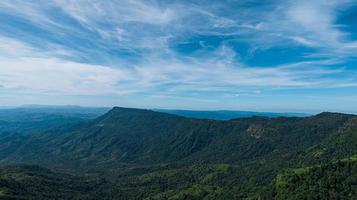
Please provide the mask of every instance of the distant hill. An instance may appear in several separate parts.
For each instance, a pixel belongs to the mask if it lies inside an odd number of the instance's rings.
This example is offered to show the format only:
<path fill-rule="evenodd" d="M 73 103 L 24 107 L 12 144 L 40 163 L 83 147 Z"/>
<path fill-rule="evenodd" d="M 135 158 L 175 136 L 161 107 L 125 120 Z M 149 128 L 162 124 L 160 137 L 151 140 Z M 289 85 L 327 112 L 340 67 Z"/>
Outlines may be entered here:
<path fill-rule="evenodd" d="M 270 117 L 304 117 L 309 116 L 312 114 L 304 113 L 285 113 L 263 112 L 241 111 L 218 110 L 216 111 L 206 111 L 184 110 L 179 110 L 159 109 L 152 109 L 155 111 L 161 112 L 178 115 L 180 116 L 204 119 L 205 119 L 228 120 L 238 118 L 246 118 L 255 116 Z"/>
<path fill-rule="evenodd" d="M 0 109 L 0 120 L 11 121 L 17 121 L 30 120 L 40 118 L 44 118 L 49 115 L 64 116 L 69 117 L 90 118 L 94 118 L 98 117 L 102 115 L 110 110 L 110 108 L 100 107 L 91 107 L 69 106 L 57 106 L 35 105 L 24 105 L 19 107 L 13 108 L 8 108 Z"/>
<path fill-rule="evenodd" d="M 105 114 L 95 119 L 89 119 L 60 131 L 55 128 L 27 135 L 15 134 L 0 134 L 0 164 L 4 165 L 15 164 L 36 164 L 41 166 L 69 171 L 79 174 L 103 177 L 112 184 L 106 194 L 127 199 L 162 199 L 167 196 L 173 199 L 242 199 L 252 197 L 273 181 L 276 176 L 287 169 L 318 165 L 349 157 L 357 153 L 357 116 L 353 115 L 327 112 L 312 116 L 304 117 L 267 117 L 259 116 L 226 120 L 201 119 L 186 117 L 150 110 L 115 107 Z"/>
<path fill-rule="evenodd" d="M 44 132 L 50 130 L 57 133 L 59 130 L 64 131 L 71 127 L 87 121 L 96 118 L 110 110 L 109 108 L 91 108 L 75 106 L 53 106 L 31 105 L 27 105 L 14 108 L 0 109 L 0 135 L 6 133 L 26 135 L 35 133 Z M 59 129 L 55 131 L 54 129 Z"/>

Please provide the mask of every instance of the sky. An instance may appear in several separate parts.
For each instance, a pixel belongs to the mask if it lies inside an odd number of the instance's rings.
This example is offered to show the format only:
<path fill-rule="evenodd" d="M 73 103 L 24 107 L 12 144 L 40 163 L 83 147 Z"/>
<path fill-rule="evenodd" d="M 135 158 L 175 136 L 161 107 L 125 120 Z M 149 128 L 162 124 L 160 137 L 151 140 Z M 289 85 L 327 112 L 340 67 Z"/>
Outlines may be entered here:
<path fill-rule="evenodd" d="M 195 0 L 28 0 L 0 0 L 0 106 L 13 106 L 25 104 L 102 106 L 120 106 L 146 108 L 165 108 L 207 110 L 216 110 L 220 109 L 237 110 L 292 112 L 314 112 L 329 111 L 357 113 L 357 0 L 215 0 L 211 1 Z"/>

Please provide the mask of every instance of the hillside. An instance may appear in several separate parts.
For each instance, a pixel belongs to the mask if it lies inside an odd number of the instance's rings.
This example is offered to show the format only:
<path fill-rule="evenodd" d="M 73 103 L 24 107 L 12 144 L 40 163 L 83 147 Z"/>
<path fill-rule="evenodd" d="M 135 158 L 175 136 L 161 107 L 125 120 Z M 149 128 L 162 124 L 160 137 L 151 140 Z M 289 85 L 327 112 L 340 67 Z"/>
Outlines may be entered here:
<path fill-rule="evenodd" d="M 251 161 L 262 158 L 276 157 L 280 158 L 282 154 L 289 159 L 298 156 L 312 156 L 316 154 L 313 159 L 318 160 L 329 159 L 330 153 L 338 157 L 346 156 L 349 152 L 354 150 L 347 138 L 354 137 L 357 124 L 353 115 L 348 115 L 332 113 L 324 113 L 316 116 L 303 118 L 272 118 L 258 117 L 225 121 L 208 120 L 187 118 L 174 115 L 144 110 L 121 108 L 115 108 L 109 112 L 88 125 L 66 134 L 52 141 L 55 149 L 52 153 L 65 159 L 69 158 L 75 160 L 111 163 L 115 162 L 151 164 L 173 162 L 191 162 L 195 160 L 214 162 L 234 163 L 238 164 L 244 161 Z M 338 151 L 332 151 L 333 145 L 339 145 Z M 334 140 L 339 143 L 333 144 Z M 309 162 L 308 158 L 304 161 Z"/>
<path fill-rule="evenodd" d="M 262 199 L 289 200 L 310 199 L 352 199 L 357 199 L 357 160 L 355 156 L 347 159 L 335 161 L 330 163 L 317 166 L 306 167 L 302 168 L 290 169 L 278 175 L 267 191 L 266 189 L 260 197 Z"/>
<path fill-rule="evenodd" d="M 63 173 L 61 173 L 35 166 L 27 166 L 23 165 L 21 166 L 9 166 L 0 168 L 0 198 L 5 200 L 10 199 L 38 200 L 45 199 L 87 199 L 89 198 L 94 199 L 100 197 L 100 192 L 98 192 L 106 183 L 101 180 L 84 178 Z"/>
<path fill-rule="evenodd" d="M 255 194 L 246 194 L 237 183 L 234 175 L 239 169 L 235 166 L 224 164 L 198 164 L 188 167 L 167 168 L 160 171 L 145 172 L 145 173 L 136 170 L 137 175 L 132 175 L 129 171 L 129 177 L 125 178 L 120 178 L 113 182 L 107 181 L 102 178 L 81 177 L 42 168 L 35 166 L 10 166 L 0 169 L 0 195 L 1 199 L 158 199 L 203 199 L 207 200 L 222 199 L 245 199 L 249 200 L 264 199 L 284 200 L 315 199 L 355 199 L 357 183 L 356 181 L 357 169 L 356 160 L 351 158 L 337 161 L 322 165 L 292 169 L 287 169 L 276 177 L 270 186 L 265 187 Z"/>
<path fill-rule="evenodd" d="M 29 164 L 38 164 L 45 167 L 61 169 L 81 175 L 100 176 L 112 183 L 107 195 L 126 197 L 126 199 L 163 198 L 161 195 L 175 199 L 212 199 L 227 198 L 240 199 L 252 196 L 262 188 L 270 184 L 275 177 L 286 169 L 317 165 L 348 157 L 357 153 L 357 116 L 335 113 L 322 113 L 318 115 L 307 117 L 279 117 L 275 118 L 261 117 L 244 118 L 224 121 L 216 120 L 188 118 L 170 114 L 148 110 L 116 107 L 104 115 L 96 119 L 84 122 L 53 134 L 52 130 L 27 135 L 11 134 L 3 134 L 0 138 L 0 163 L 3 165 L 24 163 Z"/>

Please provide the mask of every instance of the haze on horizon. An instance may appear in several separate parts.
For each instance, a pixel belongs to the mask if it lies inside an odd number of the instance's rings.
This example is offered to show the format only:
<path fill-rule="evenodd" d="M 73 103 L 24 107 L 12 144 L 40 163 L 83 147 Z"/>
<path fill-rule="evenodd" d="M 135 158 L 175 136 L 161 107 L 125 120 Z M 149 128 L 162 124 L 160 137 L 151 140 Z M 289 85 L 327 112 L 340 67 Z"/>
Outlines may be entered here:
<path fill-rule="evenodd" d="M 208 4 L 201 0 L 110 0 L 106 1 L 92 0 L 37 0 L 33 1 L 17 0 L 0 0 L 0 106 L 11 106 L 27 104 L 102 106 L 118 106 L 148 108 L 165 108 L 207 110 L 242 110 L 288 112 L 309 112 L 332 111 L 357 113 L 357 0 L 320 0 L 260 1 L 256 0 L 238 1 L 212 1 Z"/>

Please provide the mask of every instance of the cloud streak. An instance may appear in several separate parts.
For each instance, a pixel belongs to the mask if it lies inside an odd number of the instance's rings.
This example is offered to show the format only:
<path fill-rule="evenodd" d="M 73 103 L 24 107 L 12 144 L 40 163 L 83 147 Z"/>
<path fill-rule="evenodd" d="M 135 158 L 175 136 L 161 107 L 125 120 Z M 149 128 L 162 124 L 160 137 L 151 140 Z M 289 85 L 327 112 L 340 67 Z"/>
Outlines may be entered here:
<path fill-rule="evenodd" d="M 276 89 L 302 89 L 348 87 L 356 87 L 355 70 L 348 66 L 352 64 L 346 61 L 357 59 L 357 41 L 352 40 L 351 34 L 343 31 L 337 21 L 340 12 L 356 4 L 348 0 L 338 1 L 269 1 L 262 3 L 255 1 L 244 2 L 220 1 L 207 5 L 199 1 L 189 1 L 131 0 L 127 1 L 117 0 L 104 1 L 94 0 L 62 0 L 44 1 L 2 0 L 0 6 L 0 91 L 29 91 L 52 95 L 112 95 L 121 96 L 129 94 L 178 97 L 184 98 L 192 94 L 215 97 L 241 93 L 241 91 L 260 91 L 259 93 L 251 92 L 242 92 L 246 94 L 263 95 L 264 91 Z M 266 61 L 265 65 L 253 64 L 261 60 Z M 284 61 L 285 57 L 297 58 Z"/>
<path fill-rule="evenodd" d="M 218 55 L 212 55 L 208 58 L 196 59 L 192 61 L 179 61 L 171 62 L 156 59 L 151 62 L 138 63 L 130 68 L 112 67 L 100 65 L 84 64 L 57 58 L 57 51 L 49 52 L 44 52 L 34 49 L 19 41 L 7 38 L 0 38 L 1 43 L 0 52 L 8 52 L 1 55 L 0 66 L 1 73 L 0 82 L 4 88 L 12 90 L 20 90 L 71 95 L 75 94 L 80 95 L 120 94 L 149 92 L 155 94 L 183 94 L 188 91 L 195 92 L 210 92 L 235 91 L 241 87 L 255 88 L 278 87 L 317 87 L 326 82 L 319 80 L 314 82 L 308 79 L 341 72 L 341 70 L 328 70 L 317 66 L 322 64 L 317 62 L 299 63 L 271 68 L 251 68 L 239 65 L 223 59 Z"/>

